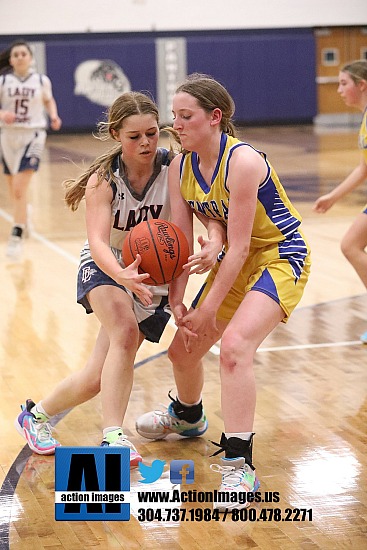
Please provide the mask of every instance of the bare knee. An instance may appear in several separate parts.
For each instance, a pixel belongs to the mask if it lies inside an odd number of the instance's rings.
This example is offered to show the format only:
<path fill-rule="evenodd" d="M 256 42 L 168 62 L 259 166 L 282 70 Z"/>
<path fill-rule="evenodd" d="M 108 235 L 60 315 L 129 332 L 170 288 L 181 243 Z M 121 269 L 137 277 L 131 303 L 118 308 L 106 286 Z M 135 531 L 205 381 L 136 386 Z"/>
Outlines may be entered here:
<path fill-rule="evenodd" d="M 24 193 L 23 189 L 18 186 L 14 186 L 13 188 L 12 195 L 13 193 L 13 198 L 18 201 L 22 199 L 24 194 Z"/>
<path fill-rule="evenodd" d="M 361 248 L 354 243 L 349 239 L 348 238 L 344 238 L 341 242 L 340 247 L 343 254 L 346 259 L 353 265 L 353 264 L 356 260 L 356 258 L 359 254 L 360 253 L 364 252 L 364 248 Z"/>
<path fill-rule="evenodd" d="M 90 376 L 87 380 L 85 386 L 85 394 L 88 395 L 88 399 L 90 399 L 96 396 L 100 392 L 101 386 L 101 378 L 100 373 L 99 375 L 92 378 Z"/>
<path fill-rule="evenodd" d="M 176 369 L 183 370 L 190 369 L 196 367 L 197 363 L 197 359 L 191 354 L 187 353 L 183 343 L 181 337 L 175 337 L 169 347 L 168 352 L 168 357 L 169 359 Z"/>
<path fill-rule="evenodd" d="M 114 345 L 118 346 L 122 350 L 128 351 L 132 349 L 136 352 L 138 346 L 139 338 L 139 329 L 137 323 L 136 325 L 120 326 L 122 325 L 117 326 L 110 336 L 110 345 Z"/>
<path fill-rule="evenodd" d="M 252 365 L 253 358 L 255 351 L 251 342 L 246 340 L 245 338 L 241 336 L 235 331 L 227 330 L 223 335 L 221 341 L 220 363 L 222 372 L 233 373 L 239 365 L 243 368 L 246 368 L 246 365 Z"/>
<path fill-rule="evenodd" d="M 349 240 L 345 238 L 343 238 L 340 244 L 340 248 L 343 254 L 346 258 L 346 259 L 350 260 L 351 254 L 351 248 Z"/>
<path fill-rule="evenodd" d="M 180 346 L 178 345 L 176 340 L 174 339 L 170 346 L 169 346 L 167 354 L 168 355 L 168 359 L 170 360 L 172 364 L 176 365 L 180 363 L 180 358 L 182 358 L 182 352 L 180 355 L 179 348 Z"/>

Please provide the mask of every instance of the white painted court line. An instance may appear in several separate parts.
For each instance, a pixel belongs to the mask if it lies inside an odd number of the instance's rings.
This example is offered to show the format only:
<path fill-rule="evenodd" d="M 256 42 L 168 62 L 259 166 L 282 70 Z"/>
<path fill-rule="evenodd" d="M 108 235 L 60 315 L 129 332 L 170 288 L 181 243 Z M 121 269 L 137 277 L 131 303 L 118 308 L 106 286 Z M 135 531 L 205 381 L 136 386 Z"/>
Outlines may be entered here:
<path fill-rule="evenodd" d="M 340 347 L 359 345 L 363 345 L 361 341 L 357 340 L 358 341 L 350 341 L 330 343 L 308 344 L 300 345 L 259 348 L 256 353 L 262 353 L 284 351 L 292 351 L 310 349 Z M 79 265 L 79 259 L 67 252 L 59 246 L 50 241 L 37 232 L 32 232 L 32 238 L 38 241 L 51 250 L 52 250 L 75 265 Z M 10 223 L 12 222 L 12 218 L 10 215 L 0 208 L 0 216 Z M 220 353 L 220 347 L 216 344 L 211 347 L 209 351 L 218 357 Z M 168 324 L 173 327 L 177 328 L 171 316 Z"/>
<path fill-rule="evenodd" d="M 67 252 L 59 246 L 53 243 L 39 233 L 32 231 L 31 237 L 35 240 L 39 241 L 41 243 L 46 247 L 52 250 L 61 256 L 62 256 L 75 265 L 79 265 L 79 258 L 77 258 L 71 254 Z M 0 216 L 10 223 L 12 223 L 12 217 L 8 213 L 1 209 L 0 210 Z"/>
<path fill-rule="evenodd" d="M 298 345 L 290 346 L 283 346 L 263 348 L 258 348 L 257 353 L 277 352 L 282 351 L 293 351 L 309 349 L 326 348 L 349 346 L 362 345 L 362 341 L 358 340 L 356 341 L 349 341 L 329 343 L 309 344 Z M 209 350 L 214 354 L 219 356 L 220 350 L 219 346 L 215 345 Z"/>
<path fill-rule="evenodd" d="M 43 245 L 52 250 L 66 259 L 72 263 L 76 265 L 79 265 L 79 258 L 77 258 L 71 254 L 67 252 L 59 246 L 53 243 L 44 237 L 40 234 L 33 231 L 32 232 L 31 237 L 36 240 L 42 243 Z"/>
<path fill-rule="evenodd" d="M 289 346 L 281 346 L 277 347 L 261 348 L 257 350 L 258 354 L 260 352 L 285 351 L 292 350 L 317 349 L 318 348 L 327 348 L 348 346 L 361 345 L 363 343 L 359 340 L 355 341 L 349 341 L 329 343 L 309 344 Z"/>
<path fill-rule="evenodd" d="M 355 341 L 349 341 L 329 343 L 307 344 L 303 344 L 290 346 L 266 347 L 257 349 L 257 353 L 277 352 L 282 351 L 293 351 L 309 349 L 325 348 L 342 347 L 349 346 L 362 345 L 362 343 L 359 339 Z M 220 347 L 216 344 L 211 347 L 209 351 L 215 355 L 219 356 L 220 352 Z M 177 327 L 171 317 L 168 324 L 173 327 Z"/>

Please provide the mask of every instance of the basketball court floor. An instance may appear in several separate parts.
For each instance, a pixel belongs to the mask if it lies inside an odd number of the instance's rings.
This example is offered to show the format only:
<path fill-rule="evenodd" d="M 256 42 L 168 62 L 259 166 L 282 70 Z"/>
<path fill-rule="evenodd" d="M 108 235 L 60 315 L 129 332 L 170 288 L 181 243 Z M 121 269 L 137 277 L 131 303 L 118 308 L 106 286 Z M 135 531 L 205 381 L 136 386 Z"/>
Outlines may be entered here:
<path fill-rule="evenodd" d="M 165 549 L 169 550 L 300 549 L 363 549 L 367 547 L 367 455 L 366 451 L 367 389 L 367 347 L 360 344 L 359 335 L 367 329 L 367 299 L 364 287 L 339 250 L 340 239 L 366 201 L 364 185 L 323 216 L 312 212 L 313 200 L 339 183 L 358 164 L 357 129 L 318 130 L 311 126 L 277 126 L 266 128 L 241 128 L 241 137 L 267 154 L 304 221 L 303 227 L 312 249 L 312 273 L 303 298 L 287 325 L 279 326 L 258 350 L 255 368 L 258 392 L 255 422 L 254 459 L 263 493 L 279 493 L 279 502 L 256 503 L 246 520 L 204 521 L 198 510 L 212 505 L 190 502 L 182 507 L 197 511 L 185 521 L 140 521 L 138 501 L 133 497 L 130 522 L 54 521 L 54 457 L 33 455 L 12 424 L 26 397 L 37 401 L 50 392 L 58 381 L 83 366 L 93 346 L 99 326 L 93 315 L 87 316 L 75 300 L 78 256 L 85 237 L 83 208 L 72 214 L 63 204 L 62 180 L 78 175 L 80 169 L 109 146 L 88 135 L 49 135 L 41 169 L 33 179 L 30 197 L 33 207 L 34 234 L 26 242 L 23 260 L 12 264 L 3 254 L 11 225 L 10 206 L 4 178 L 0 175 L 0 392 L 0 550 Z M 144 412 L 169 404 L 168 391 L 175 390 L 167 350 L 175 330 L 173 324 L 168 326 L 160 344 L 143 343 L 136 360 L 134 386 L 127 413 L 125 430 L 148 465 L 154 460 L 192 459 L 195 464 L 195 483 L 189 488 L 207 492 L 219 488 L 220 475 L 209 469 L 210 464 L 219 462 L 219 457 L 210 458 L 217 448 L 210 441 L 219 441 L 222 428 L 217 345 L 205 356 L 205 383 L 203 399 L 210 426 L 203 438 L 180 440 L 174 435 L 163 441 L 146 441 L 135 432 L 135 419 Z M 64 446 L 94 446 L 100 443 L 101 406 L 98 397 L 58 418 L 55 436 Z M 202 276 L 191 277 L 186 299 L 189 304 L 202 282 Z M 167 469 L 158 483 L 158 489 L 171 490 Z M 140 487 L 137 470 L 130 475 L 133 496 Z M 294 508 L 308 511 L 296 518 Z"/>

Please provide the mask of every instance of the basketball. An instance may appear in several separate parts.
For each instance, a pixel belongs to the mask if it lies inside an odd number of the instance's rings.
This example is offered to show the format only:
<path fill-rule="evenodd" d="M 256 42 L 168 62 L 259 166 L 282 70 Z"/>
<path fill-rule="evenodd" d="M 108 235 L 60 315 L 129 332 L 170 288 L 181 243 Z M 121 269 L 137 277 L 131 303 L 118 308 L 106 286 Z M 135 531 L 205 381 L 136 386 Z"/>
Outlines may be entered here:
<path fill-rule="evenodd" d="M 157 286 L 169 283 L 181 275 L 183 271 L 183 265 L 187 262 L 189 254 L 189 246 L 186 237 L 180 228 L 171 222 L 161 219 L 155 219 L 142 222 L 135 226 L 129 233 L 124 241 L 122 249 L 122 256 L 125 266 L 129 265 L 136 259 L 136 255 L 140 253 L 141 259 L 141 263 L 139 266 L 139 273 L 149 273 L 150 278 L 143 280 L 144 284 Z"/>

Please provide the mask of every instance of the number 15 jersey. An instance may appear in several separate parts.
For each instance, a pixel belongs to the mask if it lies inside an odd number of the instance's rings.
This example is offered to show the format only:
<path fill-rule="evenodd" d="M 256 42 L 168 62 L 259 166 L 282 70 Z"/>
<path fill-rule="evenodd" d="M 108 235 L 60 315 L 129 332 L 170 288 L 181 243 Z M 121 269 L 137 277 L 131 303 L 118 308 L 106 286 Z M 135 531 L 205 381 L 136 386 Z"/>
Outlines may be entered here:
<path fill-rule="evenodd" d="M 19 128 L 24 129 L 45 129 L 47 124 L 47 120 L 44 103 L 52 98 L 52 87 L 50 79 L 45 75 L 34 72 L 23 78 L 18 77 L 12 73 L 9 73 L 0 77 L 0 109 L 14 113 L 16 116 L 15 122 L 9 125 L 1 121 L 0 127 L 15 129 Z"/>

